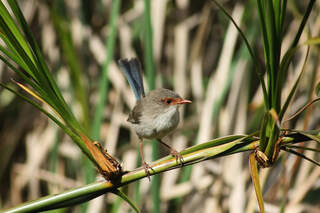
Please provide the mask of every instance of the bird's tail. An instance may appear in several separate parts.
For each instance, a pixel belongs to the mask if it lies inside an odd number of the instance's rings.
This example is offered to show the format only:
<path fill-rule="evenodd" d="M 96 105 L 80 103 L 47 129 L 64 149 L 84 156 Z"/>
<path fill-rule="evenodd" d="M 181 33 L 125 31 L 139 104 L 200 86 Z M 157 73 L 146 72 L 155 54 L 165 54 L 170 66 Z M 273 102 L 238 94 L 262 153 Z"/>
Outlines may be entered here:
<path fill-rule="evenodd" d="M 145 97 L 145 95 L 143 83 L 141 66 L 139 61 L 137 58 L 134 58 L 130 59 L 121 59 L 119 60 L 119 64 L 127 79 L 133 91 L 133 92 L 137 99 L 138 101 L 141 97 Z"/>

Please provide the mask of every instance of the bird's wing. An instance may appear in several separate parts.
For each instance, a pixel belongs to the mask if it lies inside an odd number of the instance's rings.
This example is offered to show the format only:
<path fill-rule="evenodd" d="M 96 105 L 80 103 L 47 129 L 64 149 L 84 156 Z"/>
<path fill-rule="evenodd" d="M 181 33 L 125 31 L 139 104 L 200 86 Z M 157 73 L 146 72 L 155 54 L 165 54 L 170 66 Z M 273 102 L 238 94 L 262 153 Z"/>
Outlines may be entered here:
<path fill-rule="evenodd" d="M 138 124 L 140 123 L 140 119 L 142 115 L 142 107 L 140 105 L 140 101 L 139 101 L 132 110 L 129 114 L 127 121 L 134 124 Z"/>
<path fill-rule="evenodd" d="M 143 83 L 141 66 L 139 61 L 137 58 L 133 58 L 131 59 L 121 59 L 119 60 L 119 64 L 127 79 L 130 85 L 137 100 L 138 100 L 143 97 L 145 97 L 145 95 Z"/>

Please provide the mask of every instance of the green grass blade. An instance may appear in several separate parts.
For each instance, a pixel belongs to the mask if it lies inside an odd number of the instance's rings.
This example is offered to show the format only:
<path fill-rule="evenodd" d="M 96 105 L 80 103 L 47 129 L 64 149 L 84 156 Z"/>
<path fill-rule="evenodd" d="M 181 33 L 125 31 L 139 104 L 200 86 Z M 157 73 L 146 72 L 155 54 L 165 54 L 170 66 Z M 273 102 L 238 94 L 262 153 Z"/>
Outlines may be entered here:
<path fill-rule="evenodd" d="M 269 54 L 269 60 L 265 63 L 269 64 L 270 70 L 268 77 L 269 79 L 268 83 L 270 84 L 268 85 L 269 91 L 269 95 L 271 99 L 271 106 L 269 106 L 277 111 L 275 112 L 279 112 L 280 106 L 280 99 L 278 98 L 281 93 L 281 90 L 276 90 L 277 85 L 282 84 L 282 82 L 278 82 L 277 80 L 277 76 L 279 73 L 279 68 L 281 49 L 281 41 L 277 32 L 276 16 L 273 1 L 266 1 L 267 3 L 267 12 L 268 18 L 266 18 L 266 22 L 267 32 L 269 47 L 269 52 L 266 53 Z M 276 3 L 279 4 L 279 1 Z"/>
<path fill-rule="evenodd" d="M 108 83 L 109 85 L 108 77 L 109 65 L 111 61 L 113 58 L 114 53 L 114 49 L 116 38 L 117 25 L 116 24 L 117 18 L 119 14 L 121 2 L 121 0 L 114 0 L 112 3 L 112 7 L 110 15 L 110 20 L 109 24 L 110 34 L 107 39 L 106 43 L 106 47 L 107 51 L 106 58 L 102 68 L 100 81 L 99 84 L 99 98 L 98 103 L 95 110 L 94 118 L 91 131 L 92 133 L 92 137 L 97 141 L 100 137 L 100 129 L 103 117 L 103 112 L 106 102 L 106 98 L 108 90 Z"/>
<path fill-rule="evenodd" d="M 71 35 L 70 28 L 70 23 L 65 20 L 62 15 L 61 6 L 59 7 L 55 4 L 51 11 L 51 15 L 53 18 L 54 25 L 56 29 L 62 49 L 62 54 L 70 70 L 70 77 L 73 88 L 73 91 L 77 100 L 80 104 L 82 112 L 82 116 L 83 124 L 86 130 L 89 128 L 89 113 L 87 97 L 88 97 L 87 92 L 84 86 L 83 79 L 83 75 L 82 77 L 83 72 L 82 67 L 78 58 L 76 49 Z"/>
<path fill-rule="evenodd" d="M 145 40 L 145 52 L 144 56 L 145 68 L 147 78 L 149 89 L 150 91 L 154 89 L 155 89 L 155 66 L 154 62 L 153 43 L 153 34 L 151 22 L 151 14 L 150 9 L 151 11 L 150 4 L 150 0 L 144 0 L 144 7 L 145 5 L 144 12 L 145 32 L 144 36 Z"/>
<path fill-rule="evenodd" d="M 19 64 L 23 65 L 23 67 L 27 67 L 26 70 L 31 72 L 30 79 L 26 81 L 34 88 L 29 90 L 32 91 L 40 97 L 43 102 L 51 106 L 63 120 L 66 123 L 62 125 L 55 121 L 72 139 L 90 159 L 92 161 L 97 164 L 88 149 L 80 138 L 79 134 L 86 136 L 87 134 L 84 129 L 76 119 L 72 112 L 70 107 L 66 103 L 51 74 L 44 60 L 41 52 L 20 10 L 16 1 L 12 0 L 9 4 L 15 18 L 21 26 L 19 26 L 23 31 L 24 35 L 16 27 L 11 27 L 11 23 L 3 18 L 11 19 L 5 15 L 9 14 L 1 1 L 0 5 L 0 9 L 5 12 L 0 14 L 0 30 L 1 36 L 7 44 L 7 47 L 12 49 L 11 53 L 17 55 L 9 57 L 16 60 L 18 65 Z M 17 72 L 17 69 L 12 69 L 25 78 L 27 75 L 21 72 Z M 25 42 L 19 43 L 19 37 L 25 38 Z M 9 62 L 6 63 L 12 68 L 15 67 Z M 35 107 L 39 107 L 32 102 L 31 102 Z M 55 118 L 47 114 L 53 120 Z M 26 99 L 25 100 L 30 102 L 30 100 Z"/>
<path fill-rule="evenodd" d="M 310 0 L 306 11 L 304 14 L 303 18 L 299 26 L 298 32 L 297 33 L 293 41 L 292 40 L 291 48 L 293 48 L 297 46 L 299 41 L 304 28 L 309 17 L 315 2 L 317 1 L 313 0 Z"/>
<path fill-rule="evenodd" d="M 283 35 L 283 28 L 284 28 L 283 26 L 286 15 L 287 4 L 287 0 L 282 0 L 281 3 L 282 3 L 281 6 L 280 21 L 279 19 L 280 23 L 280 27 L 279 27 L 281 31 L 279 32 L 281 36 L 282 39 Z"/>
<path fill-rule="evenodd" d="M 154 89 L 155 89 L 155 65 L 154 61 L 153 42 L 153 34 L 151 22 L 151 15 L 150 0 L 144 0 L 144 21 L 145 25 L 144 30 L 145 30 L 144 35 L 145 45 L 144 43 L 145 49 L 144 58 L 146 74 L 148 84 L 150 91 Z M 152 195 L 153 209 L 152 207 L 154 213 L 159 213 L 160 211 L 160 176 L 156 176 L 152 178 L 151 186 L 152 194 Z M 152 143 L 152 160 L 154 160 L 158 159 L 159 153 L 159 143 L 154 141 Z"/>
<path fill-rule="evenodd" d="M 269 113 L 267 112 L 265 112 L 263 118 L 260 129 L 260 138 L 261 142 L 259 148 L 260 151 L 264 152 L 266 148 L 267 144 L 267 129 L 269 121 L 271 118 Z"/>
<path fill-rule="evenodd" d="M 281 149 L 287 152 L 291 153 L 300 157 L 318 166 L 320 166 L 320 163 L 319 163 L 308 157 L 304 155 L 303 154 L 291 149 L 284 146 L 285 147 L 281 147 Z"/>
<path fill-rule="evenodd" d="M 7 10 L 1 0 L 0 5 L 0 15 L 2 18 L 2 19 L 8 27 L 12 33 L 14 38 L 16 38 L 17 41 L 21 47 L 26 53 L 28 57 L 34 59 L 32 58 L 32 54 L 29 48 L 27 43 L 24 38 L 13 19 Z M 8 1 L 9 5 L 12 1 Z M 31 61 L 35 62 L 33 60 Z"/>
<path fill-rule="evenodd" d="M 280 27 L 281 27 L 281 12 L 282 0 L 273 0 L 274 9 L 275 21 L 275 27 L 277 36 L 279 36 L 281 31 L 282 31 Z M 280 42 L 281 44 L 281 41 Z"/>
<path fill-rule="evenodd" d="M 8 2 L 26 37 L 26 39 L 29 43 L 31 48 L 33 48 L 28 51 L 33 55 L 30 56 L 24 53 L 23 49 L 19 48 L 18 44 L 15 42 L 12 43 L 16 46 L 17 53 L 18 51 L 21 55 L 21 56 L 27 63 L 29 67 L 34 73 L 34 74 L 38 80 L 40 85 L 46 93 L 48 98 L 53 100 L 54 104 L 53 104 L 56 109 L 62 116 L 67 124 L 76 131 L 81 132 L 86 135 L 84 130 L 79 124 L 70 109 L 66 103 L 51 74 L 48 68 L 40 50 L 32 34 L 16 1 L 13 0 Z M 16 41 L 14 37 L 11 37 L 12 41 Z M 9 36 L 11 32 L 7 32 Z M 50 100 L 45 100 L 48 102 Z"/>
<path fill-rule="evenodd" d="M 308 47 L 307 53 L 305 57 L 304 63 L 301 71 L 292 88 L 286 100 L 279 113 L 279 121 L 281 122 L 284 115 L 294 95 L 299 83 L 302 76 L 305 70 L 306 64 L 307 64 L 307 60 L 309 55 L 310 47 Z M 293 49 L 291 56 L 288 57 L 292 58 L 293 54 L 293 53 L 295 49 Z M 288 66 L 289 62 L 289 61 L 287 63 L 286 61 L 284 66 Z M 291 60 L 289 58 L 290 62 Z"/>
<path fill-rule="evenodd" d="M 47 91 L 50 90 L 50 87 L 46 80 L 44 79 L 42 75 L 41 74 L 39 79 L 39 73 L 36 66 L 33 64 L 32 60 L 28 57 L 26 52 L 24 51 L 22 47 L 17 41 L 13 34 L 3 20 L 0 17 L 0 26 L 4 33 L 7 37 L 7 39 L 14 48 L 14 52 L 20 53 L 19 54 L 19 56 L 16 56 L 22 59 L 28 67 L 29 70 L 33 72 L 33 76 L 35 77 L 35 82 L 39 83 L 39 87 L 41 87 L 43 91 Z M 55 101 L 47 100 L 46 100 L 51 106 L 56 107 L 56 111 L 61 113 L 62 109 L 57 107 L 56 106 Z M 45 92 L 43 95 L 40 90 L 39 92 L 40 94 L 44 96 L 44 98 L 50 96 Z"/>
<path fill-rule="evenodd" d="M 320 149 L 312 148 L 304 146 L 289 145 L 287 145 L 285 146 L 289 148 L 300 149 L 310 151 L 311 151 L 315 152 L 320 153 Z"/>
<path fill-rule="evenodd" d="M 24 70 L 28 73 L 35 82 L 37 82 L 37 80 L 33 73 L 25 63 L 19 56 L 18 54 L 14 53 L 9 50 L 8 50 L 4 47 L 0 45 L 0 51 L 14 62 Z M 5 36 L 4 38 L 3 36 L 3 40 L 6 40 Z"/>
<path fill-rule="evenodd" d="M 7 86 L 1 83 L 0 82 L 0 86 L 1 86 L 8 90 L 12 92 L 29 103 L 42 112 L 58 125 L 60 127 L 73 139 L 77 141 L 81 141 L 81 139 L 73 132 L 66 126 L 61 122 L 53 115 L 46 110 L 41 106 L 40 105 L 29 98 L 19 93 Z M 88 149 L 84 146 L 80 148 L 86 149 Z"/>
<path fill-rule="evenodd" d="M 239 26 L 236 23 L 233 19 L 231 15 L 226 11 L 222 5 L 215 0 L 212 0 L 217 7 L 223 12 L 234 25 L 238 31 L 241 37 L 244 41 L 247 47 L 251 57 L 255 65 L 255 69 L 254 69 L 257 75 L 262 87 L 264 99 L 264 103 L 267 109 L 269 104 L 268 99 L 268 94 L 267 92 L 265 83 L 263 79 L 262 72 L 262 65 L 261 65 L 259 60 L 258 59 L 255 55 L 246 37 Z"/>
<path fill-rule="evenodd" d="M 33 82 L 33 81 L 29 79 L 27 75 L 26 75 L 15 67 L 14 65 L 10 63 L 7 59 L 0 55 L 0 60 L 1 60 L 10 68 L 22 78 L 28 83 L 31 85 L 34 84 L 33 86 L 36 86 L 37 84 Z M 0 52 L 2 48 L 2 47 L 1 45 L 0 48 Z"/>
<path fill-rule="evenodd" d="M 112 192 L 120 197 L 128 203 L 132 208 L 135 212 L 140 213 L 140 211 L 137 207 L 124 193 L 117 189 L 113 191 Z"/>
<path fill-rule="evenodd" d="M 297 116 L 313 104 L 319 101 L 320 101 L 320 97 L 318 98 L 317 98 L 313 100 L 310 101 L 301 108 L 296 112 L 284 121 L 285 122 L 290 120 Z"/>
<path fill-rule="evenodd" d="M 23 73 L 19 70 L 7 60 L 3 57 L 0 54 L 0 59 L 5 63 L 6 63 L 9 68 L 10 68 L 15 72 L 30 85 L 34 88 L 36 89 L 37 93 L 38 93 L 42 94 L 42 96 L 43 99 L 46 100 L 45 96 L 43 94 L 46 94 L 45 93 L 40 86 L 31 80 Z M 46 102 L 47 104 L 51 106 L 50 102 Z M 51 100 L 47 98 L 47 100 L 48 100 L 50 101 Z"/>
<path fill-rule="evenodd" d="M 320 132 L 318 130 L 310 131 L 295 130 L 289 129 L 288 131 L 292 132 L 296 132 L 300 134 L 305 136 L 311 140 L 313 140 L 319 143 L 320 143 Z"/>
<path fill-rule="evenodd" d="M 270 61 L 269 60 L 269 55 L 270 49 L 268 41 L 267 27 L 266 24 L 266 16 L 265 12 L 266 10 L 265 5 L 265 1 L 261 0 L 257 0 L 258 12 L 260 20 L 260 28 L 262 32 L 262 36 L 264 47 L 264 53 L 266 62 Z M 269 66 L 266 65 L 267 69 L 268 75 L 270 75 L 270 71 Z"/>
<path fill-rule="evenodd" d="M 117 26 L 117 20 L 119 13 L 121 4 L 121 0 L 114 0 L 112 3 L 111 13 L 109 19 L 109 30 L 110 34 L 106 37 L 106 58 L 103 65 L 101 69 L 101 75 L 99 85 L 99 96 L 97 105 L 95 107 L 93 122 L 91 124 L 91 135 L 95 141 L 100 139 L 100 130 L 103 118 L 103 112 L 106 104 L 109 85 L 108 75 L 109 69 L 109 65 L 113 58 L 114 54 L 114 49 L 116 40 Z M 95 179 L 95 175 L 93 169 L 86 169 L 86 181 L 87 183 L 91 182 Z M 84 158 L 84 165 L 88 168 L 90 163 Z M 84 210 L 87 208 L 85 204 L 82 209 Z"/>
<path fill-rule="evenodd" d="M 10 50 L 14 53 L 18 54 L 16 58 L 19 58 L 24 61 L 24 62 L 29 68 L 28 70 L 32 71 L 34 74 L 30 76 L 33 76 L 36 80 L 37 78 L 35 71 L 36 73 L 36 67 L 32 61 L 31 57 L 30 59 L 27 53 L 18 41 L 14 34 L 10 29 L 1 16 L 0 19 L 0 31 L 2 31 L 2 33 L 1 37 L 2 37 L 4 42 L 6 43 L 9 48 L 13 48 Z M 5 39 L 4 37 L 5 35 Z"/>

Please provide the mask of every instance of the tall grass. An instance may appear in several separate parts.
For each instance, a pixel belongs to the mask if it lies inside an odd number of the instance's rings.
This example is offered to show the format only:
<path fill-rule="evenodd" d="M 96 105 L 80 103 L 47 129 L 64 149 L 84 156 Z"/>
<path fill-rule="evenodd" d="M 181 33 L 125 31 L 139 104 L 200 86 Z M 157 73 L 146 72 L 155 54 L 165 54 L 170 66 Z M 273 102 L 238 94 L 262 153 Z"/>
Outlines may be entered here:
<path fill-rule="evenodd" d="M 311 201 L 320 199 L 311 192 L 317 189 L 316 182 L 320 174 L 318 165 L 319 135 L 318 109 L 316 105 L 315 89 L 319 79 L 318 68 L 319 49 L 307 45 L 316 43 L 320 26 L 317 22 L 317 14 L 311 12 L 319 7 L 311 0 L 305 6 L 285 1 L 255 1 L 231 3 L 226 5 L 216 2 L 179 1 L 173 2 L 140 1 L 124 2 L 118 1 L 90 3 L 84 1 L 44 3 L 38 2 L 34 10 L 28 10 L 31 3 L 24 0 L 18 3 L 29 24 L 26 24 L 15 1 L 8 1 L 8 6 L 0 5 L 1 60 L 5 63 L 0 68 L 1 85 L 37 108 L 54 121 L 66 134 L 70 136 L 92 162 L 98 164 L 83 136 L 106 143 L 107 148 L 114 146 L 116 158 L 121 159 L 123 170 L 128 172 L 113 182 L 106 181 L 99 176 L 95 183 L 96 172 L 91 164 L 82 164 L 80 151 L 70 144 L 62 132 L 51 134 L 53 127 L 47 124 L 43 116 L 16 117 L 16 127 L 8 121 L 14 116 L 3 112 L 19 108 L 17 100 L 9 97 L 5 90 L 0 90 L 0 112 L 4 126 L 0 125 L 0 143 L 1 162 L 11 162 L 7 168 L 8 172 L 0 172 L 1 179 L 8 181 L 11 176 L 10 184 L 1 186 L 1 206 L 9 212 L 50 210 L 64 207 L 69 211 L 79 212 L 78 204 L 87 204 L 82 212 L 125 212 L 131 209 L 156 212 L 196 212 L 215 211 L 244 212 L 289 210 L 300 208 L 304 211 L 316 211 L 318 207 Z M 134 104 L 134 98 L 124 78 L 116 65 L 120 55 L 136 56 L 143 61 L 144 72 L 149 90 L 162 86 L 174 89 L 185 97 L 193 100 L 193 104 L 182 109 L 182 124 L 167 140 L 172 142 L 173 146 L 181 147 L 184 163 L 182 170 L 172 156 L 161 157 L 164 153 L 156 142 L 152 142 L 152 156 L 148 151 L 151 145 L 145 140 L 146 158 L 152 158 L 151 184 L 146 181 L 144 169 L 138 167 L 137 139 L 126 123 L 126 116 Z M 16 128 L 25 129 L 21 117 L 42 121 L 41 125 L 32 123 L 22 136 Z M 18 144 L 13 152 L 4 154 L 4 145 L 15 141 L 23 141 L 25 145 Z M 53 30 L 54 40 L 48 34 L 44 34 L 37 28 Z M 14 81 L 6 81 L 9 67 L 17 74 L 10 76 Z M 305 106 L 305 110 L 287 122 L 289 118 Z M 79 52 L 86 43 L 88 48 L 84 55 Z M 130 200 L 136 195 L 138 202 L 134 205 Z M 57 64 L 62 69 L 58 72 L 52 71 Z M 81 42 L 75 42 L 75 37 L 81 34 Z M 271 168 L 267 170 L 258 169 L 258 165 Z M 4 197 L 10 189 L 11 198 Z M 306 32 L 308 24 L 314 27 Z M 6 8 L 11 8 L 11 13 L 6 12 Z M 116 201 L 113 194 L 120 196 Z M 131 205 L 123 204 L 122 199 Z"/>

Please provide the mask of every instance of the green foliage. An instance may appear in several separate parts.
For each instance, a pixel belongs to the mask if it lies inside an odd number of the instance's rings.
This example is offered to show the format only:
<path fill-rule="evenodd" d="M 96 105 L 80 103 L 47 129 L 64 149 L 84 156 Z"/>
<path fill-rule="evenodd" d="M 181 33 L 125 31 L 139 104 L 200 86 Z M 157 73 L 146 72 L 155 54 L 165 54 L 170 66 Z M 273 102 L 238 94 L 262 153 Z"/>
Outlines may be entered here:
<path fill-rule="evenodd" d="M 21 84 L 18 83 L 19 86 L 38 100 L 50 106 L 54 113 L 48 111 L 31 99 L 22 94 L 18 93 L 42 111 L 46 113 L 56 123 L 64 130 L 83 151 L 89 158 L 93 159 L 90 153 L 80 138 L 79 134 L 87 135 L 85 130 L 75 117 L 63 97 L 54 80 L 52 75 L 49 70 L 38 46 L 18 6 L 16 1 L 8 1 L 9 4 L 18 23 L 15 22 L 1 1 L 0 6 L 0 32 L 1 32 L 0 36 L 6 45 L 6 47 L 1 45 L 0 49 L 2 53 L 9 57 L 10 61 L 1 56 L 1 59 L 27 83 L 33 89 L 29 89 Z M 15 64 L 21 67 L 24 71 L 20 71 Z"/>
<path fill-rule="evenodd" d="M 307 141 L 320 142 L 320 136 L 319 131 L 306 131 L 290 129 L 282 129 L 282 125 L 320 99 L 315 99 L 310 101 L 289 119 L 285 120 L 285 116 L 294 98 L 306 69 L 310 50 L 309 45 L 319 45 L 319 37 L 309 38 L 302 46 L 298 44 L 315 2 L 310 0 L 304 13 L 298 29 L 293 38 L 290 46 L 285 52 L 281 53 L 286 28 L 285 23 L 288 8 L 286 0 L 276 1 L 267 1 L 259 0 L 255 1 L 260 22 L 261 39 L 263 44 L 264 62 L 260 59 L 254 46 L 256 26 L 250 27 L 244 31 L 221 4 L 217 0 L 212 0 L 219 9 L 234 25 L 243 41 L 231 66 L 231 71 L 226 71 L 227 79 L 222 91 L 212 108 L 213 113 L 209 115 L 217 118 L 229 95 L 229 91 L 237 73 L 236 64 L 244 58 L 251 57 L 250 64 L 253 68 L 261 86 L 264 103 L 264 114 L 261 113 L 263 105 L 253 117 L 264 117 L 254 122 L 255 130 L 260 126 L 260 130 L 251 134 L 231 135 L 217 138 L 208 142 L 195 145 L 182 151 L 184 162 L 184 169 L 180 181 L 184 182 L 190 180 L 192 168 L 186 166 L 212 159 L 247 151 L 251 152 L 250 160 L 251 174 L 261 213 L 264 209 L 262 193 L 263 189 L 259 180 L 257 161 L 264 167 L 273 166 L 279 155 L 280 150 L 294 154 L 319 166 L 318 162 L 311 158 L 304 155 L 302 151 L 310 151 L 318 154 L 320 149 L 296 144 Z M 83 69 L 76 53 L 76 48 L 73 43 L 69 24 L 65 19 L 56 4 L 51 11 L 53 20 L 62 48 L 63 56 L 71 71 L 70 75 L 76 101 L 80 103 L 82 110 L 82 122 L 78 121 L 63 97 L 26 22 L 15 0 L 8 0 L 13 15 L 12 17 L 2 2 L 0 2 L 0 37 L 5 45 L 0 45 L 0 59 L 22 79 L 23 83 L 12 81 L 35 99 L 30 98 L 22 92 L 2 83 L 0 85 L 25 100 L 44 113 L 68 134 L 73 140 L 92 161 L 96 163 L 94 158 L 81 139 L 82 135 L 96 139 L 100 139 L 100 131 L 104 116 L 104 110 L 108 101 L 107 97 L 112 88 L 108 75 L 111 63 L 117 55 L 117 33 L 120 27 L 116 24 L 122 23 L 124 18 L 130 19 L 130 14 L 119 19 L 119 14 L 126 8 L 133 5 L 122 5 L 120 0 L 112 1 L 108 25 L 108 30 L 105 47 L 106 51 L 106 58 L 100 70 L 98 89 L 98 102 L 93 110 L 94 114 L 94 120 L 90 125 L 88 100 L 89 93 L 86 89 L 82 73 Z M 135 193 L 140 206 L 144 198 L 139 189 L 138 180 L 146 177 L 145 170 L 140 168 L 124 174 L 118 182 L 101 181 L 80 187 L 55 195 L 51 195 L 11 208 L 8 212 L 35 211 L 55 209 L 83 203 L 109 192 L 115 193 L 128 203 L 138 213 L 138 207 L 130 201 L 126 194 L 117 189 L 136 181 Z M 139 16 L 138 20 L 144 24 L 135 23 L 133 35 L 141 34 L 143 29 L 143 39 L 139 41 L 143 47 L 144 62 L 149 90 L 155 89 L 156 83 L 156 76 L 153 41 L 154 41 L 153 27 L 151 23 L 151 1 L 144 0 L 143 21 Z M 287 97 L 283 101 L 283 88 L 288 80 L 289 68 L 297 52 L 303 48 L 309 48 L 304 59 L 304 64 Z M 153 159 L 151 175 L 158 174 L 181 166 L 171 155 L 158 160 L 159 143 L 153 142 Z M 160 188 L 161 180 L 159 175 L 152 177 L 152 202 L 153 212 L 161 212 Z M 95 177 L 95 171 L 86 168 L 87 182 L 92 182 Z M 112 206 L 112 211 L 118 211 L 120 204 L 119 200 Z M 196 105 L 197 110 L 201 111 L 204 103 Z M 198 48 L 199 55 L 192 58 L 202 57 L 202 50 Z M 49 106 L 53 111 L 47 110 L 41 103 Z M 203 30 L 201 39 L 207 42 Z M 317 94 L 320 88 L 319 82 L 315 89 Z M 186 62 L 188 71 L 192 62 Z M 184 28 L 194 20 L 190 18 Z M 190 141 L 196 141 L 191 133 Z M 212 129 L 217 128 L 212 121 Z M 210 91 L 206 91 L 206 95 L 210 96 Z M 57 156 L 57 145 L 54 151 Z M 244 47 L 249 50 L 245 54 Z M 181 195 L 179 202 L 184 200 Z M 165 54 L 171 54 L 169 49 Z M 52 161 L 57 161 L 55 155 Z M 170 2 L 169 9 L 173 7 Z M 166 39 L 170 40 L 170 34 Z M 161 65 L 162 61 L 156 61 Z M 263 80 L 266 73 L 266 81 Z M 207 83 L 208 79 L 202 81 Z"/>

